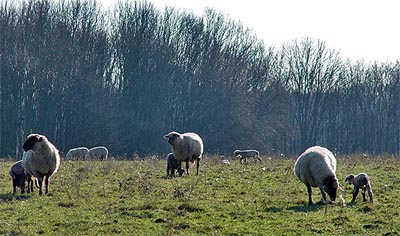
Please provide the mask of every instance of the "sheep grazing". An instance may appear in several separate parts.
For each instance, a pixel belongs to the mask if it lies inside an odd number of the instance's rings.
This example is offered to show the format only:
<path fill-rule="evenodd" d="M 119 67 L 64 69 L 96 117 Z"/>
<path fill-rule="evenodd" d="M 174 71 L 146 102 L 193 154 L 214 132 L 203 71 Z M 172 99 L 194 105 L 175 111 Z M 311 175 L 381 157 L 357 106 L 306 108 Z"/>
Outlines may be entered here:
<path fill-rule="evenodd" d="M 22 160 L 20 160 L 12 165 L 12 166 L 9 173 L 12 179 L 13 190 L 13 194 L 16 194 L 16 187 L 19 187 L 21 191 L 21 193 L 24 193 L 25 191 L 25 183 L 30 177 L 25 171 L 22 165 Z M 30 191 L 30 189 L 28 185 L 28 194 Z"/>
<path fill-rule="evenodd" d="M 22 165 L 26 172 L 28 174 L 37 178 L 39 187 L 39 195 L 42 195 L 42 191 L 43 181 L 45 186 L 45 194 L 49 193 L 48 192 L 49 178 L 55 173 L 56 173 L 60 165 L 60 158 L 58 149 L 43 135 L 37 134 L 31 134 L 27 136 L 27 137 L 23 145 L 24 152 L 22 160 Z"/>
<path fill-rule="evenodd" d="M 174 155 L 172 154 L 174 153 L 169 153 L 167 156 L 166 161 L 167 159 L 167 166 L 166 173 L 167 171 L 167 176 L 175 176 L 175 172 L 177 171 L 179 175 L 179 176 L 183 176 L 182 175 L 184 171 L 181 166 L 181 163 L 176 160 Z"/>
<path fill-rule="evenodd" d="M 102 146 L 97 146 L 99 147 L 94 147 L 90 149 L 89 150 L 87 154 L 85 155 L 85 159 L 88 160 L 96 159 L 107 160 L 108 158 L 108 149 L 106 147 Z"/>
<path fill-rule="evenodd" d="M 346 182 L 354 185 L 353 194 L 352 200 L 351 200 L 350 204 L 354 203 L 360 189 L 363 197 L 363 201 L 366 202 L 367 200 L 365 194 L 367 191 L 370 199 L 370 203 L 373 203 L 373 195 L 370 181 L 369 176 L 365 173 L 361 173 L 356 176 L 352 174 L 346 176 L 345 181 Z"/>
<path fill-rule="evenodd" d="M 66 155 L 66 160 L 84 160 L 86 155 L 89 151 L 90 150 L 86 147 L 76 147 L 78 148 L 74 148 L 70 149 Z"/>
<path fill-rule="evenodd" d="M 313 204 L 311 196 L 312 192 L 311 187 L 319 187 L 321 192 L 321 202 L 326 203 L 326 193 L 328 194 L 332 202 L 336 201 L 336 196 L 339 185 L 335 172 L 336 170 L 336 160 L 333 154 L 327 149 L 323 147 L 318 146 L 314 146 L 309 148 L 303 153 L 299 156 L 295 163 L 294 168 L 294 173 L 296 177 L 306 185 L 308 191 L 308 195 L 309 199 L 308 204 L 311 205 Z"/>
<path fill-rule="evenodd" d="M 258 159 L 261 163 L 262 160 L 260 156 L 259 157 L 259 152 L 256 150 L 235 150 L 234 152 L 234 156 L 238 158 L 240 158 L 240 162 L 242 165 L 243 158 L 246 163 L 248 157 L 253 157 L 255 163 Z"/>
<path fill-rule="evenodd" d="M 189 162 L 196 162 L 196 175 L 198 175 L 199 169 L 199 163 L 202 157 L 203 151 L 203 142 L 199 135 L 192 133 L 185 133 L 181 134 L 177 132 L 171 132 L 163 136 L 167 140 L 171 147 L 173 153 L 175 157 L 178 162 L 186 162 L 186 172 L 189 176 Z"/>

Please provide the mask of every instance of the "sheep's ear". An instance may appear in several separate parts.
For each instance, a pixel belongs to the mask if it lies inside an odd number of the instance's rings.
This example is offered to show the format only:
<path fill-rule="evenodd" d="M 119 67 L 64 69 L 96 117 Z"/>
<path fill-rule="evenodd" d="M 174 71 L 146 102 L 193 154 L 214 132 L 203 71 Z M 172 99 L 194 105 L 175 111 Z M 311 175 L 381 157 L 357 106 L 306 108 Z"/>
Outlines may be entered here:
<path fill-rule="evenodd" d="M 167 134 L 162 137 L 165 139 L 169 139 L 170 134 Z"/>

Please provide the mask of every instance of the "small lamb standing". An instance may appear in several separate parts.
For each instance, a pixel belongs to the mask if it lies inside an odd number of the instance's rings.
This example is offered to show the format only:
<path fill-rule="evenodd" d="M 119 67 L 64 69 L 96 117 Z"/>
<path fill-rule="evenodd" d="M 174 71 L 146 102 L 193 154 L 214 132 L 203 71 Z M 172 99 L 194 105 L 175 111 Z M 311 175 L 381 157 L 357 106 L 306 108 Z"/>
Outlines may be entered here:
<path fill-rule="evenodd" d="M 22 160 L 20 160 L 12 165 L 12 166 L 9 173 L 12 179 L 13 190 L 13 194 L 16 194 L 16 187 L 19 187 L 21 191 L 21 193 L 24 193 L 25 191 L 25 182 L 28 181 L 28 178 L 31 178 L 25 171 L 22 165 Z M 26 192 L 30 193 L 30 188 L 28 184 L 28 191 Z"/>
<path fill-rule="evenodd" d="M 363 197 L 363 201 L 366 202 L 366 197 L 365 193 L 367 190 L 370 199 L 370 203 L 373 203 L 373 195 L 370 181 L 369 176 L 365 173 L 360 173 L 356 176 L 352 175 L 354 174 L 347 175 L 344 181 L 354 185 L 353 194 L 352 200 L 351 200 L 350 204 L 354 203 L 360 189 Z"/>
<path fill-rule="evenodd" d="M 182 175 L 184 171 L 181 166 L 181 163 L 177 161 L 173 153 L 169 153 L 167 156 L 166 161 L 167 159 L 167 166 L 166 173 L 167 171 L 167 176 L 175 176 L 175 172 L 178 171 L 179 176 L 183 176 Z"/>
<path fill-rule="evenodd" d="M 109 153 L 107 148 L 103 146 L 97 146 L 99 147 L 94 147 L 90 149 L 89 150 L 87 154 L 85 155 L 85 159 L 88 160 L 96 159 L 107 160 L 108 158 L 108 153 Z"/>
<path fill-rule="evenodd" d="M 49 178 L 59 169 L 60 163 L 60 158 L 58 149 L 43 135 L 37 134 L 31 134 L 27 136 L 27 137 L 23 145 L 24 152 L 22 160 L 22 165 L 27 173 L 37 178 L 39 183 L 39 195 L 42 195 L 42 191 L 43 181 L 45 181 L 45 194 L 49 193 L 48 192 Z"/>
<path fill-rule="evenodd" d="M 70 149 L 66 155 L 66 160 L 84 160 L 86 155 L 89 151 L 90 150 L 86 147 L 76 147 L 78 148 L 74 148 Z"/>
<path fill-rule="evenodd" d="M 240 158 L 240 162 L 242 165 L 242 162 L 243 158 L 246 163 L 248 157 L 253 157 L 255 163 L 258 159 L 261 163 L 262 160 L 260 156 L 259 157 L 259 152 L 256 150 L 235 150 L 234 152 L 234 156 L 238 158 Z"/>
<path fill-rule="evenodd" d="M 312 191 L 311 187 L 319 187 L 321 192 L 321 202 L 326 203 L 326 193 L 328 194 L 332 202 L 336 200 L 337 191 L 339 184 L 335 174 L 336 168 L 336 160 L 333 154 L 327 149 L 323 147 L 318 146 L 314 146 L 309 148 L 303 153 L 299 156 L 295 163 L 294 168 L 294 173 L 296 177 L 306 185 L 308 193 L 308 204 L 311 205 L 313 204 L 311 195 Z"/>
<path fill-rule="evenodd" d="M 171 147 L 173 153 L 175 157 L 178 162 L 186 162 L 186 172 L 189 176 L 189 162 L 196 162 L 196 175 L 198 175 L 199 169 L 199 163 L 202 157 L 203 151 L 203 142 L 200 136 L 195 133 L 185 133 L 181 134 L 177 132 L 171 132 L 163 136 L 167 140 Z"/>

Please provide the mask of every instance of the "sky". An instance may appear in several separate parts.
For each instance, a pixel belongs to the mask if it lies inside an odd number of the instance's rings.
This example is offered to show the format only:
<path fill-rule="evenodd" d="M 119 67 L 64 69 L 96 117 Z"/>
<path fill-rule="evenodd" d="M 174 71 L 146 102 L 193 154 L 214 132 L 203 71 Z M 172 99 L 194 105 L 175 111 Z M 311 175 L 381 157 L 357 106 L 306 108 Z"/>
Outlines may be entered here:
<path fill-rule="evenodd" d="M 349 59 L 353 61 L 360 60 L 367 62 L 394 62 L 400 59 L 400 1 L 396 0 L 241 0 L 237 1 L 231 0 L 146 0 L 151 2 L 162 11 L 167 6 L 172 6 L 201 15 L 206 7 L 213 8 L 232 19 L 242 23 L 246 27 L 250 28 L 257 37 L 263 40 L 267 47 L 272 46 L 279 47 L 284 43 L 297 39 L 308 37 L 324 41 L 329 49 L 340 50 L 340 55 L 345 59 Z M 105 8 L 113 5 L 120 0 L 99 0 Z"/>

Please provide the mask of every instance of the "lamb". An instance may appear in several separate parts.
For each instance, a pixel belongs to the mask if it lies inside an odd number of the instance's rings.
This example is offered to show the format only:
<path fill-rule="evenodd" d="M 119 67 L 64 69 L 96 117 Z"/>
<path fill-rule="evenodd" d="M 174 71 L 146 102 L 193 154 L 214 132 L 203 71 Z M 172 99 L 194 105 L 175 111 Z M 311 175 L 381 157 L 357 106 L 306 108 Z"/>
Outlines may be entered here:
<path fill-rule="evenodd" d="M 70 149 L 66 155 L 66 160 L 84 160 L 84 159 L 86 155 L 89 151 L 90 150 L 86 147 L 76 147 L 78 148 L 74 148 Z"/>
<path fill-rule="evenodd" d="M 369 176 L 365 173 L 359 173 L 356 177 L 352 174 L 346 176 L 345 181 L 349 183 L 354 185 L 353 194 L 352 200 L 351 200 L 350 204 L 354 203 L 360 189 L 363 197 L 363 201 L 366 202 L 366 198 L 365 193 L 367 190 L 370 199 L 370 203 L 373 203 L 373 195 L 370 181 Z"/>
<path fill-rule="evenodd" d="M 13 194 L 16 194 L 16 187 L 19 187 L 21 191 L 21 193 L 24 193 L 25 191 L 25 183 L 31 176 L 28 175 L 25 171 L 22 165 L 22 160 L 20 160 L 12 165 L 12 166 L 9 173 L 12 179 L 13 190 Z M 28 192 L 27 190 L 28 194 L 30 191 L 29 184 L 28 186 Z"/>
<path fill-rule="evenodd" d="M 230 161 L 223 155 L 220 156 L 221 162 L 221 164 L 226 165 L 230 165 Z"/>
<path fill-rule="evenodd" d="M 178 162 L 186 162 L 186 172 L 189 176 L 189 162 L 196 162 L 196 175 L 198 175 L 199 169 L 199 163 L 202 157 L 203 151 L 203 142 L 201 138 L 198 134 L 190 132 L 181 134 L 174 131 L 164 135 L 164 139 L 167 139 L 171 147 L 173 153 L 175 157 Z"/>
<path fill-rule="evenodd" d="M 299 156 L 295 163 L 294 168 L 294 173 L 296 177 L 306 185 L 308 192 L 308 206 L 313 204 L 311 196 L 312 192 L 311 187 L 319 187 L 321 192 L 321 202 L 326 203 L 326 192 L 333 203 L 336 199 L 337 191 L 339 184 L 335 174 L 336 170 L 336 159 L 332 153 L 327 149 L 323 147 L 318 146 L 314 146 L 309 148 Z"/>
<path fill-rule="evenodd" d="M 183 176 L 182 175 L 184 171 L 181 166 L 181 163 L 176 160 L 174 155 L 173 153 L 169 153 L 167 156 L 166 161 L 167 159 L 167 166 L 166 173 L 167 171 L 167 176 L 174 176 L 176 171 L 178 171 L 179 176 Z"/>
<path fill-rule="evenodd" d="M 94 147 L 90 149 L 89 150 L 87 154 L 85 155 L 85 159 L 87 160 L 96 159 L 107 160 L 108 158 L 108 149 L 106 147 L 102 146 L 97 146 L 99 147 Z"/>
<path fill-rule="evenodd" d="M 42 190 L 43 182 L 44 180 L 45 190 L 45 194 L 48 194 L 49 178 L 59 169 L 60 163 L 60 157 L 58 149 L 43 135 L 37 134 L 31 134 L 27 136 L 27 137 L 23 145 L 24 152 L 22 160 L 22 165 L 27 173 L 28 174 L 37 178 L 39 187 L 39 195 L 43 194 Z"/>
<path fill-rule="evenodd" d="M 260 156 L 259 157 L 259 152 L 256 150 L 235 150 L 234 152 L 234 156 L 238 158 L 240 158 L 240 162 L 242 165 L 242 162 L 243 158 L 246 163 L 248 157 L 253 157 L 255 163 L 258 159 L 261 163 L 262 160 Z"/>

